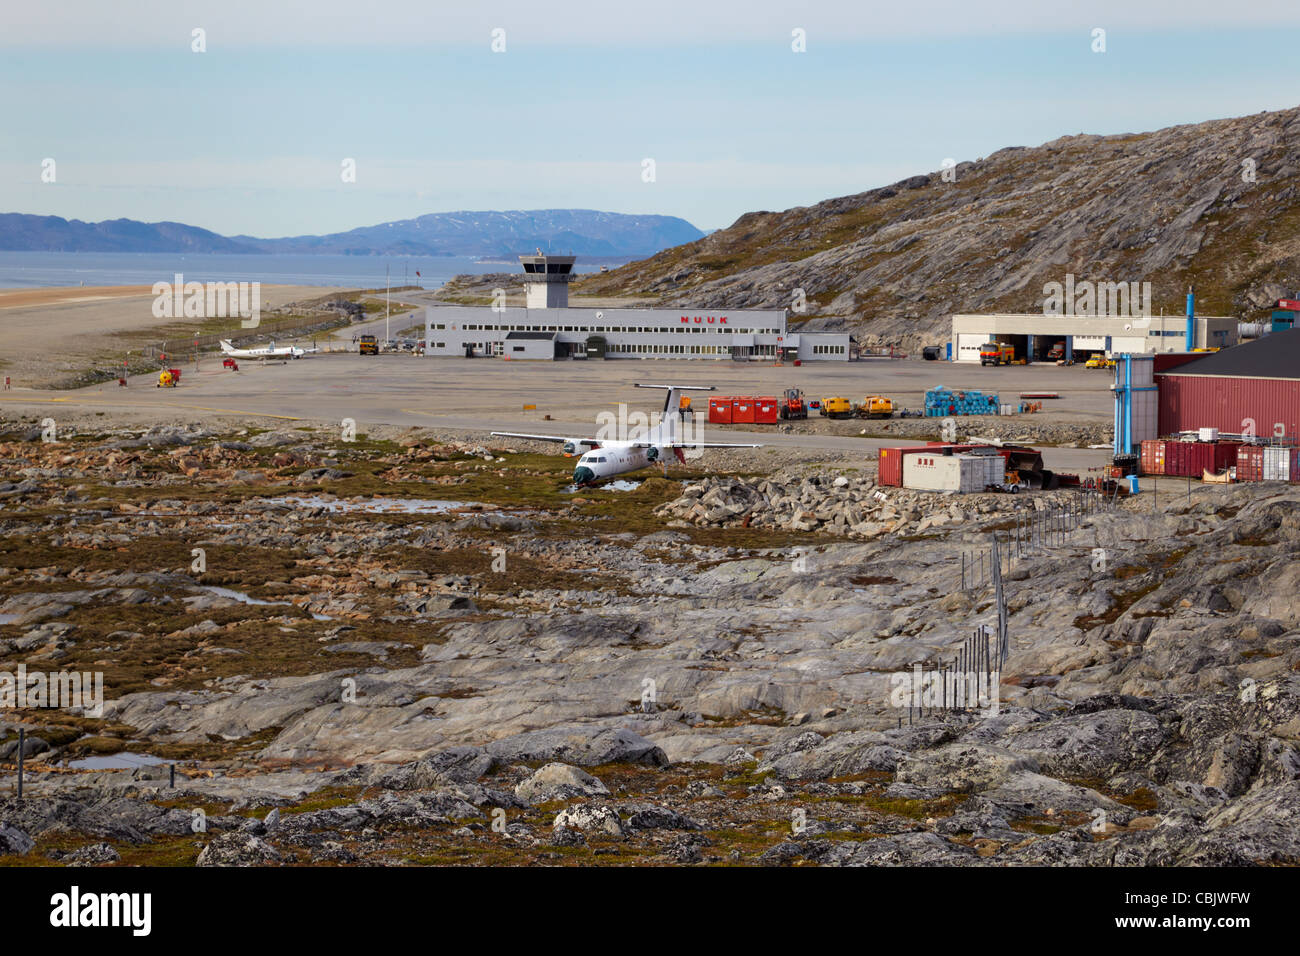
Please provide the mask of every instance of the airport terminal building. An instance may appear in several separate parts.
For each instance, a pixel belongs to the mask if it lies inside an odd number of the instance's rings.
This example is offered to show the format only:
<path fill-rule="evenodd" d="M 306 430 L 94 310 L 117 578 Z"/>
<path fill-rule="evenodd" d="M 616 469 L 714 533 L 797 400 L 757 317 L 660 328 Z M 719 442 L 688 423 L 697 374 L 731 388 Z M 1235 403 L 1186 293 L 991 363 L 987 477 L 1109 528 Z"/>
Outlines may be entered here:
<path fill-rule="evenodd" d="M 426 356 L 487 357 L 541 360 L 572 359 L 701 359 L 751 361 L 786 359 L 846 361 L 853 357 L 851 337 L 846 333 L 789 333 L 785 310 L 615 309 L 569 308 L 567 292 L 575 256 L 540 255 L 519 257 L 525 273 L 526 302 L 523 308 L 439 306 L 425 308 Z"/>

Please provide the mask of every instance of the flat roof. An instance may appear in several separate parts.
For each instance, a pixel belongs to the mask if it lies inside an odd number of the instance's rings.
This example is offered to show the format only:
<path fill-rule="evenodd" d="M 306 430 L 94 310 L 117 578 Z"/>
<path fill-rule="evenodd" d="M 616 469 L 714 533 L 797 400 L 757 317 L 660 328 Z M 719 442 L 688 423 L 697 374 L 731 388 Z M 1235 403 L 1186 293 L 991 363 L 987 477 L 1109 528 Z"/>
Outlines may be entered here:
<path fill-rule="evenodd" d="M 1300 379 L 1300 328 L 1271 333 L 1253 341 L 1222 350 L 1183 364 L 1160 374 L 1184 376 L 1267 378 L 1278 379 Z"/>

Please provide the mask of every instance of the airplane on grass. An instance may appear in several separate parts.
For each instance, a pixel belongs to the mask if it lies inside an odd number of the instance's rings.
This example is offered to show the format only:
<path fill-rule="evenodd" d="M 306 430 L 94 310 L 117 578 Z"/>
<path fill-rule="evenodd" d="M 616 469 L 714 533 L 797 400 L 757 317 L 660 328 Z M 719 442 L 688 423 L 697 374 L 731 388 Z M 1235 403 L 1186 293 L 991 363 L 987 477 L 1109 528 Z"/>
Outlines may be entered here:
<path fill-rule="evenodd" d="M 714 391 L 714 386 L 688 386 L 636 384 L 637 388 L 655 388 L 668 390 L 660 422 L 635 438 L 615 440 L 501 432 L 492 432 L 491 436 L 563 443 L 563 451 L 566 456 L 571 456 L 586 448 L 580 455 L 573 474 L 574 483 L 579 486 L 589 485 L 617 475 L 647 467 L 657 462 L 662 463 L 666 477 L 669 453 L 674 454 L 680 462 L 685 463 L 684 449 L 727 448 L 759 448 L 760 444 L 685 441 L 681 439 L 679 410 L 681 393 L 685 391 Z"/>
<path fill-rule="evenodd" d="M 262 359 L 271 358 L 297 359 L 305 355 L 317 352 L 319 348 L 306 349 L 292 345 L 288 346 L 276 347 L 273 339 L 268 346 L 262 346 L 246 349 L 239 349 L 234 347 L 230 340 L 220 340 L 220 346 L 223 353 L 229 357 L 238 358 L 258 358 Z"/>

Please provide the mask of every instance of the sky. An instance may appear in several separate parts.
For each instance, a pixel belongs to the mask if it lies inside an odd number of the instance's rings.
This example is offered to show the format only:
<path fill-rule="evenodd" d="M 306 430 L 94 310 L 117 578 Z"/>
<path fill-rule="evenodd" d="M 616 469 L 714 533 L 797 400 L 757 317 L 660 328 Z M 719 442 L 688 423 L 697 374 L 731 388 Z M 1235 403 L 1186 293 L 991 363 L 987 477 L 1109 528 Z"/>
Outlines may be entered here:
<path fill-rule="evenodd" d="M 1300 105 L 1300 4 L 1292 0 L 1092 0 L 784 2 L 445 2 L 441 0 L 68 0 L 5 6 L 0 27 L 0 212 L 184 222 L 228 235 L 283 236 L 331 232 L 429 213 L 459 210 L 577 208 L 679 216 L 706 230 L 725 227 L 747 211 L 784 209 L 872 188 L 1015 145 L 1033 145 L 1076 133 L 1122 134 Z"/>

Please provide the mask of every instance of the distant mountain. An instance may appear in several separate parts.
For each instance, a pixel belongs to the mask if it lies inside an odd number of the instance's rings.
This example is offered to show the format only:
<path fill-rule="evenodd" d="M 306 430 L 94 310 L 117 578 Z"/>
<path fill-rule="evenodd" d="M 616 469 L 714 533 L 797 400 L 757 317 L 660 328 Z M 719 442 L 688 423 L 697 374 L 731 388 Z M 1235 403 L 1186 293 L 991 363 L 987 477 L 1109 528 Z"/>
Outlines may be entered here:
<path fill-rule="evenodd" d="M 588 210 L 553 210 L 438 213 L 321 236 L 308 235 L 270 239 L 245 236 L 225 237 L 203 229 L 172 222 L 146 223 L 125 219 L 91 223 L 51 216 L 0 213 L 0 251 L 261 253 L 509 257 L 537 249 L 598 257 L 631 257 L 651 255 L 669 247 L 697 240 L 705 234 L 682 218 L 655 215 L 639 216 Z"/>
<path fill-rule="evenodd" d="M 238 235 L 234 240 L 256 244 L 265 251 L 306 253 L 511 256 L 540 249 L 591 256 L 643 256 L 704 237 L 703 232 L 681 218 L 655 215 L 638 216 L 589 210 L 557 209 L 525 211 L 468 211 L 432 214 L 324 236 L 302 236 L 264 240 Z"/>
<path fill-rule="evenodd" d="M 165 252 L 254 253 L 261 251 L 257 247 L 223 237 L 210 231 L 174 222 L 144 223 L 126 218 L 90 223 L 53 216 L 41 216 L 9 213 L 0 215 L 0 250 L 11 251 L 100 252 Z"/>

